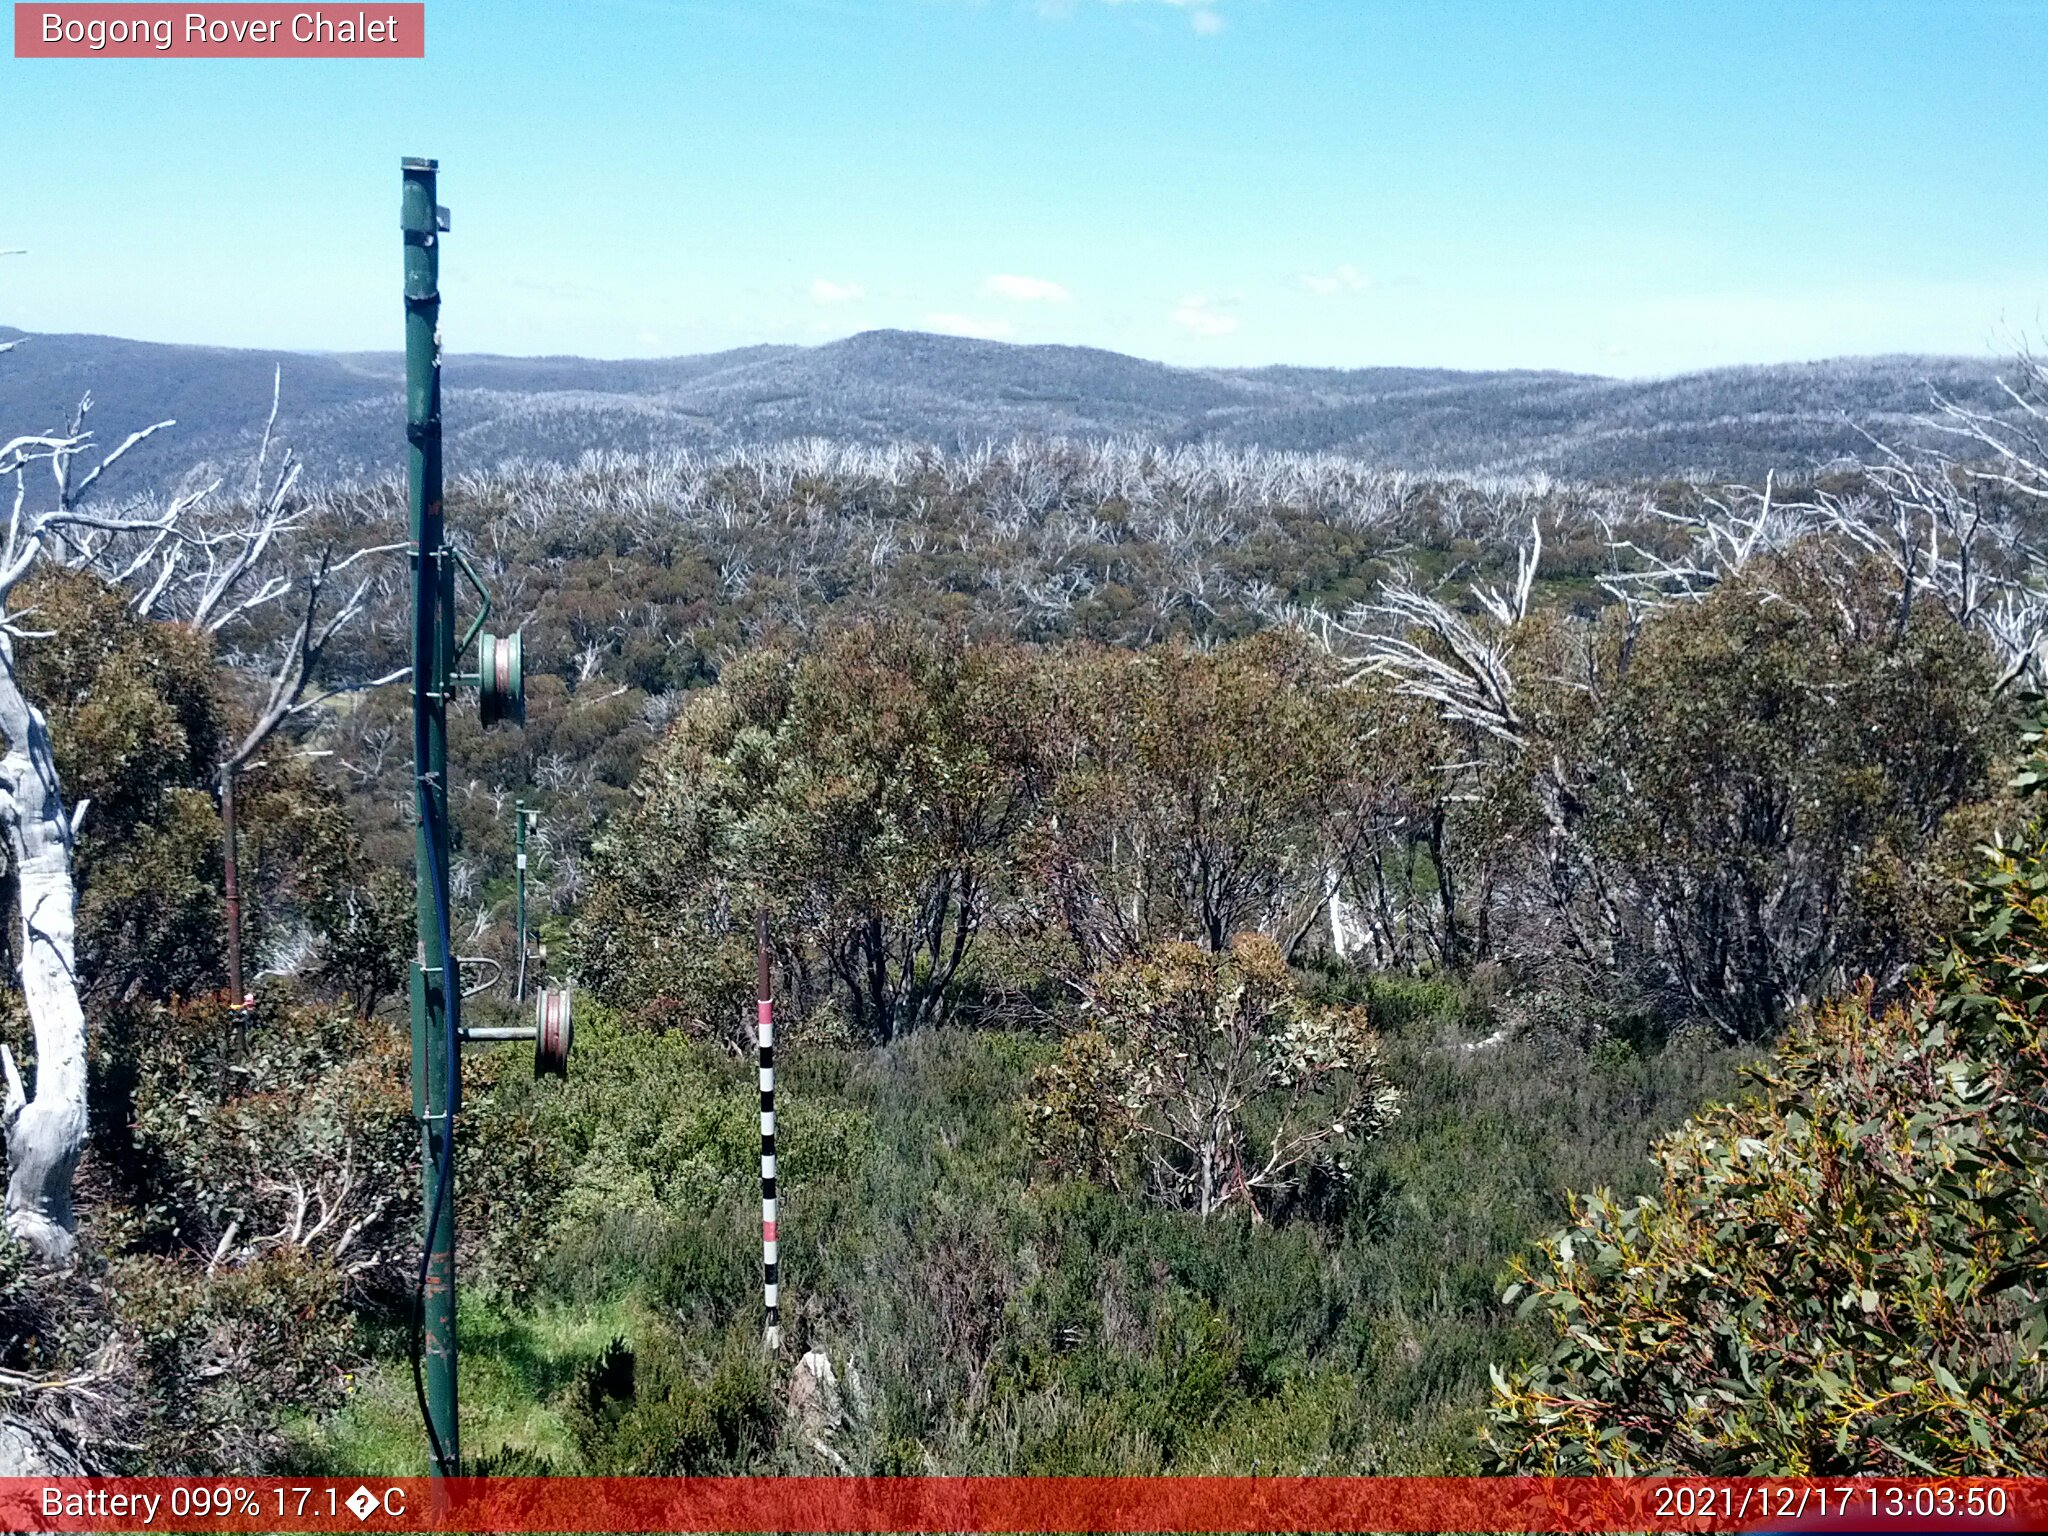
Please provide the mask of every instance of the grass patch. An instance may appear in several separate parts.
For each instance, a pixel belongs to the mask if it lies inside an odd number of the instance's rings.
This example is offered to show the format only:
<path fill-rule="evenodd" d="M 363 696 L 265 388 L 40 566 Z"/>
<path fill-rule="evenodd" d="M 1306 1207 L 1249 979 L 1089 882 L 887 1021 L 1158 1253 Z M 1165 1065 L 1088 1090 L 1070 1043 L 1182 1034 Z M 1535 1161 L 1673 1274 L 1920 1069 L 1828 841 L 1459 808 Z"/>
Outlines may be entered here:
<path fill-rule="evenodd" d="M 649 1312 L 635 1295 L 610 1301 L 575 1305 L 548 1303 L 508 1311 L 496 1297 L 466 1295 L 459 1300 L 460 1415 L 465 1462 L 514 1457 L 542 1459 L 566 1475 L 584 1470 L 565 1412 L 567 1394 L 615 1337 L 638 1338 L 651 1326 Z M 351 1379 L 344 1407 L 324 1422 L 294 1425 L 295 1473 L 331 1476 L 422 1476 L 429 1470 L 409 1359 L 383 1358 Z"/>

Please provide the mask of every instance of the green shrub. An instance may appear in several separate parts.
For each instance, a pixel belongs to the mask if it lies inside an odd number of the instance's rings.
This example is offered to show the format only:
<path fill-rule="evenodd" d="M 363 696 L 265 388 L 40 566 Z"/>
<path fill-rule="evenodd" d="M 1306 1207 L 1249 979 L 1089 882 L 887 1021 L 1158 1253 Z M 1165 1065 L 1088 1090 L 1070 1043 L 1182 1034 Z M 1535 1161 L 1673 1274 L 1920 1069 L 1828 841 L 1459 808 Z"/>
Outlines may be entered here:
<path fill-rule="evenodd" d="M 1498 1374 L 1488 1442 L 1502 1467 L 1549 1473 L 2019 1474 L 2048 1464 L 2048 1039 L 2048 843 L 2037 829 L 2018 851 L 1995 849 L 1967 928 L 1927 986 L 1907 1003 L 1877 1007 L 1867 986 L 1796 1028 L 1757 1077 L 1757 1098 L 1706 1112 L 1655 1150 L 1663 1185 L 1656 1198 L 1625 1204 L 1604 1191 L 1575 1206 L 1571 1223 L 1523 1266 L 1507 1297 L 1552 1336 L 1551 1352 L 1531 1369 Z"/>
<path fill-rule="evenodd" d="M 1028 1115 L 1040 1155 L 1069 1171 L 1116 1181 L 1129 1155 L 1141 1163 L 1145 1189 L 1169 1204 L 1208 1216 L 1230 1204 L 1270 1208 L 1281 1199 L 1297 1199 L 1320 1178 L 1340 1183 L 1349 1176 L 1349 1157 L 1392 1119 L 1399 1097 L 1378 1069 L 1379 1044 L 1362 1009 L 1312 1002 L 1273 941 L 1247 933 L 1218 954 L 1184 942 L 1165 945 L 1154 959 L 1109 970 L 1094 980 L 1086 1015 L 1092 1026 L 1072 1035 L 1035 1080 Z"/>
<path fill-rule="evenodd" d="M 766 1366 L 757 1345 L 728 1348 L 714 1365 L 693 1368 L 676 1339 L 664 1330 L 651 1329 L 632 1345 L 617 1339 L 584 1374 L 569 1416 L 579 1453 L 591 1474 L 677 1476 L 729 1473 L 749 1467 L 772 1447 L 775 1419 Z"/>
<path fill-rule="evenodd" d="M 503 1091 L 531 1118 L 534 1135 L 565 1159 L 559 1216 L 567 1223 L 599 1222 L 617 1217 L 702 1212 L 757 1198 L 760 1145 L 758 1089 L 752 1063 L 681 1034 L 650 1034 L 622 1027 L 615 1014 L 594 1007 L 579 1015 L 576 1069 L 565 1084 L 532 1084 L 509 1072 Z M 778 1152 L 794 1176 L 832 1179 L 857 1166 L 873 1144 L 872 1126 L 856 1108 L 829 1100 L 798 1095 L 778 1119 Z"/>
<path fill-rule="evenodd" d="M 135 1067 L 123 1172 L 130 1185 L 129 1239 L 148 1249 L 188 1252 L 228 1267 L 286 1247 L 326 1257 L 367 1285 L 396 1282 L 410 1239 L 402 1231 L 416 1208 L 417 1133 L 405 1080 L 410 1058 L 396 1030 L 272 994 L 262 999 L 246 1026 L 236 1027 L 221 993 L 145 1011 L 133 1022 Z"/>
<path fill-rule="evenodd" d="M 949 1019 L 959 1006 L 956 983 L 988 918 L 1011 842 L 1036 802 L 1045 680 L 1019 647 L 968 644 L 957 633 L 933 637 L 903 622 L 836 634 L 809 653 L 759 652 L 728 668 L 717 689 L 694 696 L 643 776 L 641 805 L 597 843 L 600 878 L 576 930 L 581 970 L 606 999 L 640 1008 L 657 1002 L 716 1037 L 751 995 L 752 913 L 766 906 L 789 984 L 787 1017 L 808 1018 L 834 1000 L 857 1035 L 880 1041 Z"/>
<path fill-rule="evenodd" d="M 1927 601 L 1902 624 L 1890 570 L 1867 563 L 1842 577 L 1832 553 L 1810 544 L 1786 556 L 1758 562 L 1694 603 L 1677 605 L 1646 623 L 1608 697 L 1559 749 L 1576 756 L 1584 779 L 1584 848 L 1611 887 L 1609 919 L 1631 933 L 1618 980 L 1662 985 L 1684 1010 L 1710 1018 L 1733 1038 L 1767 1040 L 1790 1018 L 1864 974 L 1895 975 L 1935 939 L 1960 867 L 1945 863 L 1944 822 L 1955 809 L 1984 793 L 1992 758 L 2009 726 L 1982 638 Z"/>
<path fill-rule="evenodd" d="M 144 1256 L 115 1260 L 107 1273 L 116 1326 L 137 1342 L 137 1379 L 130 1382 L 144 1411 L 137 1415 L 139 1442 L 132 1451 L 144 1469 L 160 1474 L 258 1470 L 274 1465 L 284 1448 L 284 1416 L 332 1408 L 341 1397 L 345 1367 L 360 1356 L 362 1342 L 344 1294 L 345 1274 L 333 1260 L 281 1247 L 221 1271 Z"/>

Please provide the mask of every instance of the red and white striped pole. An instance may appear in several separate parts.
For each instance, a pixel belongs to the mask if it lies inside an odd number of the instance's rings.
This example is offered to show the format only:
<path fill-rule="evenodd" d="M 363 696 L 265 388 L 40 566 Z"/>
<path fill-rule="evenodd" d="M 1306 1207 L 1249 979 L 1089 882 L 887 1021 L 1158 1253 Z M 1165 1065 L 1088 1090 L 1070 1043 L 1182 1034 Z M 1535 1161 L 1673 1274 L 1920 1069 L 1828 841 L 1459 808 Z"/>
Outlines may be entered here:
<path fill-rule="evenodd" d="M 774 1083 L 774 1044 L 769 955 L 767 937 L 767 914 L 764 908 L 757 913 L 757 1014 L 761 1141 L 763 1296 L 765 1308 L 765 1345 L 772 1354 L 780 1349 L 780 1333 Z"/>

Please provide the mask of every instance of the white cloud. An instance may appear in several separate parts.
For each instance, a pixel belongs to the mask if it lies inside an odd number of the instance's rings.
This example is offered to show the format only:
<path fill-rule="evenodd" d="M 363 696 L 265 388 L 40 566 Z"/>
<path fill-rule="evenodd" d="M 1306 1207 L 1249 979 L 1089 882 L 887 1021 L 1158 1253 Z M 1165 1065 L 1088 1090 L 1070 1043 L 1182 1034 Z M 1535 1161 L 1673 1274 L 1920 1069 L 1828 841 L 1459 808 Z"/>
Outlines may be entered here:
<path fill-rule="evenodd" d="M 1300 282 L 1312 293 L 1322 296 L 1333 296 L 1364 292 L 1374 285 L 1371 276 L 1350 263 L 1343 263 L 1330 274 L 1304 274 Z"/>
<path fill-rule="evenodd" d="M 1013 326 L 1007 319 L 974 317 L 949 312 L 927 314 L 924 321 L 929 329 L 940 333 L 972 338 L 994 340 L 1006 338 L 1013 333 Z"/>
<path fill-rule="evenodd" d="M 1159 3 L 1187 12 L 1193 32 L 1201 36 L 1214 36 L 1225 30 L 1227 23 L 1218 6 L 1220 0 L 1155 0 Z M 1053 19 L 1065 19 L 1073 14 L 1077 0 L 1036 0 L 1036 9 L 1041 16 Z M 1108 4 L 1121 6 L 1142 3 L 1146 0 L 1104 0 Z"/>
<path fill-rule="evenodd" d="M 1168 5 L 1187 10 L 1190 16 L 1190 25 L 1196 34 L 1202 36 L 1215 36 L 1225 30 L 1226 22 L 1217 5 L 1217 0 L 1163 0 Z M 1122 0 L 1113 0 L 1114 4 Z"/>
<path fill-rule="evenodd" d="M 860 285 L 852 283 L 837 283 L 822 278 L 813 280 L 809 286 L 809 293 L 812 300 L 820 304 L 834 304 L 856 301 L 865 297 L 865 291 Z"/>
<path fill-rule="evenodd" d="M 1235 316 L 1221 312 L 1210 299 L 1192 295 L 1182 300 L 1172 313 L 1172 322 L 1197 335 L 1214 337 L 1231 334 L 1238 329 L 1239 322 Z"/>
<path fill-rule="evenodd" d="M 1070 301 L 1071 296 L 1068 290 L 1059 283 L 1034 277 L 1010 274 L 995 274 L 986 278 L 982 286 L 984 292 L 990 295 L 1020 302 L 1047 302 L 1064 303 Z"/>

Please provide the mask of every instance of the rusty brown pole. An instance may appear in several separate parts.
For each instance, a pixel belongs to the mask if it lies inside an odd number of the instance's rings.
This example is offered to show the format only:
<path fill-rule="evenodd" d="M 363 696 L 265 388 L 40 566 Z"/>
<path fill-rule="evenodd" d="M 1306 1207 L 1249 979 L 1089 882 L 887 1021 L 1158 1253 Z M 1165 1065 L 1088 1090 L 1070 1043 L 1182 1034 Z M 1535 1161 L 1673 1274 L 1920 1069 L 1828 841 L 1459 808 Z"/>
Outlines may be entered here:
<path fill-rule="evenodd" d="M 235 790 L 238 771 L 235 764 L 222 764 L 220 775 L 221 810 L 223 833 L 226 954 L 231 1015 L 236 1020 L 235 1045 L 238 1050 L 246 1047 L 246 1016 L 241 943 L 241 906 L 238 877 L 238 849 Z"/>

